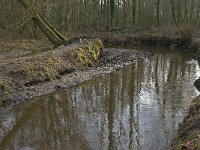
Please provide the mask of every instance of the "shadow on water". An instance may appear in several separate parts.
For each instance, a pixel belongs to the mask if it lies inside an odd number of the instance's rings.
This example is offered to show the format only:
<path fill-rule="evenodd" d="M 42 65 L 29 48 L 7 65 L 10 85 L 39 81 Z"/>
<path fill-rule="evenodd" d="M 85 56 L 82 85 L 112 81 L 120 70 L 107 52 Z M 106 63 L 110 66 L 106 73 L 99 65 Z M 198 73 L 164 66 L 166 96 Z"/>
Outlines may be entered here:
<path fill-rule="evenodd" d="M 76 86 L 67 90 L 57 92 L 41 97 L 30 103 L 20 105 L 12 108 L 8 108 L 0 110 L 0 149 L 74 149 L 72 150 L 81 149 L 108 149 L 113 150 L 120 149 L 163 150 L 168 148 L 179 124 L 187 114 L 189 107 L 189 100 L 198 94 L 192 83 L 198 78 L 199 70 L 197 62 L 193 60 L 189 60 L 179 54 L 174 54 L 174 52 L 157 52 L 150 58 L 145 59 L 127 67 L 108 76 L 100 77 Z"/>

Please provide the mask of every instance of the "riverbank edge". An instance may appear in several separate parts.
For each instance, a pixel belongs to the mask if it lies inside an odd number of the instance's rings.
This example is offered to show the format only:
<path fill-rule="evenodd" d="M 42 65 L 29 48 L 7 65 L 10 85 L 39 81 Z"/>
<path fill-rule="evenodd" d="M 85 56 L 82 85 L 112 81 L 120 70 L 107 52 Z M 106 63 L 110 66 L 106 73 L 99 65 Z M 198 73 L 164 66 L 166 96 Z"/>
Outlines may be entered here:
<path fill-rule="evenodd" d="M 85 81 L 87 81 L 99 77 L 108 75 L 113 72 L 121 69 L 126 66 L 134 63 L 134 62 L 151 56 L 152 54 L 148 52 L 138 52 L 133 50 L 123 49 L 117 49 L 114 48 L 110 49 L 104 49 L 104 50 L 99 59 L 94 65 L 89 67 L 84 66 L 77 67 L 71 72 L 69 72 L 63 75 L 59 78 L 48 82 L 44 82 L 38 83 L 34 85 L 28 86 L 23 86 L 3 100 L 2 105 L 3 106 L 5 107 L 10 106 L 14 106 L 21 103 L 28 101 L 31 99 L 60 90 L 64 89 L 69 88 Z"/>
<path fill-rule="evenodd" d="M 9 62 L 5 61 L 0 63 L 0 69 L 1 73 L 7 70 L 9 78 L 7 78 L 8 82 L 3 82 L 6 80 L 0 78 L 0 90 L 5 90 L 9 91 L 9 92 L 0 92 L 2 93 L 8 94 L 12 88 L 7 90 L 5 86 L 12 86 L 12 82 L 10 82 L 11 78 L 12 77 L 20 74 L 21 73 L 25 75 L 21 78 L 17 78 L 17 80 L 24 80 L 26 77 L 26 81 L 20 85 L 33 85 L 38 83 L 47 82 L 57 79 L 60 74 L 63 75 L 69 73 L 78 68 L 83 70 L 87 68 L 87 66 L 92 66 L 94 62 L 99 62 L 98 57 L 103 50 L 103 46 L 108 47 L 138 46 L 148 46 L 167 47 L 183 51 L 193 56 L 193 58 L 199 59 L 197 58 L 200 53 L 200 43 L 196 43 L 190 38 L 175 36 L 150 35 L 130 35 L 106 32 L 100 33 L 91 34 L 84 33 L 75 35 L 70 42 L 69 40 L 68 47 L 71 48 L 64 47 L 60 47 L 56 49 L 52 50 L 48 50 L 47 52 L 42 52 L 42 55 L 31 56 L 24 62 L 26 63 L 28 59 L 28 70 L 27 67 L 21 67 L 25 64 L 20 63 L 23 56 L 18 59 L 13 59 Z M 80 41 L 86 39 L 95 39 L 97 40 L 92 42 L 95 44 L 89 43 L 85 43 L 81 45 Z M 63 63 L 61 59 L 57 57 L 66 57 Z M 7 65 L 12 66 L 7 69 L 5 66 Z M 70 51 L 70 53 L 66 54 L 66 51 Z M 16 69 L 14 69 L 18 67 L 23 69 Z M 37 61 L 42 63 L 34 63 Z M 40 65 L 39 69 L 36 65 Z M 37 75 L 37 71 L 41 72 Z M 52 68 L 53 65 L 53 70 L 48 68 Z M 64 54 L 66 56 L 60 56 Z M 67 57 L 66 55 L 72 55 Z M 70 61 L 66 61 L 67 58 Z M 29 61 L 32 59 L 34 61 Z M 60 52 L 60 54 L 56 54 Z"/>
<path fill-rule="evenodd" d="M 73 39 L 65 46 L 61 46 L 52 50 L 49 50 L 45 52 L 40 53 L 36 55 L 18 58 L 5 61 L 0 63 L 0 105 L 8 105 L 12 101 L 20 101 L 20 98 L 24 100 L 26 96 L 17 96 L 16 93 L 22 93 L 28 89 L 26 88 L 33 87 L 40 83 L 45 83 L 60 79 L 63 75 L 69 74 L 75 71 L 75 70 L 87 68 L 87 66 L 93 66 L 98 60 L 102 53 L 103 49 L 103 45 L 101 40 L 97 39 L 82 39 L 82 41 L 79 39 Z M 45 92 L 41 92 L 40 95 L 45 94 Z"/>
<path fill-rule="evenodd" d="M 152 46 L 167 47 L 183 51 L 183 52 L 187 53 L 192 56 L 192 58 L 197 60 L 200 65 L 200 44 L 199 42 L 195 42 L 192 38 L 176 37 L 164 36 L 151 36 L 145 35 L 147 36 L 131 36 L 125 37 L 121 40 L 115 39 L 110 40 L 110 38 L 106 37 L 107 38 L 103 38 L 104 43 L 109 46 L 119 46 L 136 45 L 141 44 L 147 46 Z M 170 150 L 199 150 L 200 148 L 200 96 L 199 96 L 194 99 L 191 102 L 190 108 L 188 116 L 185 117 L 183 121 L 179 126 L 179 128 L 176 135 L 170 148 Z M 200 77 L 196 80 L 194 84 L 197 89 L 200 90 Z"/>
<path fill-rule="evenodd" d="M 172 145 L 171 150 L 199 150 L 200 148 L 200 96 L 197 97 L 191 101 L 189 114 L 185 117 L 183 121 L 180 125 L 175 138 L 173 141 Z"/>
<path fill-rule="evenodd" d="M 136 60 L 142 59 L 151 55 L 146 53 L 140 54 L 136 54 L 138 57 L 133 61 L 123 62 L 119 65 L 113 65 L 111 60 L 109 60 L 111 66 L 106 65 L 102 66 L 88 67 L 80 68 L 76 71 L 63 75 L 61 79 L 51 80 L 53 81 L 43 83 L 39 83 L 33 86 L 25 87 L 21 87 L 18 91 L 11 95 L 8 100 L 3 102 L 3 105 L 15 105 L 22 102 L 26 101 L 30 99 L 62 89 L 70 87 L 82 82 L 88 80 L 95 78 L 98 76 L 106 75 L 123 67 L 132 63 Z M 93 35 L 87 34 L 89 35 L 85 34 L 78 39 L 91 37 L 94 38 L 102 39 L 104 46 L 108 47 L 127 46 L 132 46 L 141 45 L 150 46 L 167 47 L 175 49 L 188 53 L 193 56 L 197 60 L 200 53 L 200 44 L 195 42 L 189 38 L 171 36 L 145 35 L 136 36 L 128 35 L 124 35 L 118 34 L 114 36 L 111 34 Z M 195 100 L 191 106 L 189 115 L 185 118 L 179 129 L 174 143 L 173 144 L 172 149 L 184 149 L 184 141 L 181 140 L 182 135 L 181 133 L 188 127 L 188 123 L 187 123 L 190 119 L 191 114 L 198 115 L 196 111 L 192 111 L 194 107 L 199 108 L 199 103 Z M 45 89 L 45 91 L 41 89 Z M 103 58 L 106 59 L 106 57 Z"/>

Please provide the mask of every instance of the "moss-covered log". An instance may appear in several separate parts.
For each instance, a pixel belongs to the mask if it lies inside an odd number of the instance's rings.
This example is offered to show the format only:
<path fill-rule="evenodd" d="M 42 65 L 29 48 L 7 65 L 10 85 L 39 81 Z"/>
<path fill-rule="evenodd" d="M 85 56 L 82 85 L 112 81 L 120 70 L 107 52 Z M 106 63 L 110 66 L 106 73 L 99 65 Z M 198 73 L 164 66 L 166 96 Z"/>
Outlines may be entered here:
<path fill-rule="evenodd" d="M 32 15 L 32 19 L 34 22 L 47 37 L 52 43 L 55 47 L 57 47 L 61 45 L 64 45 L 66 43 L 67 39 L 60 33 L 51 25 L 38 13 L 36 13 L 33 17 Z M 30 4 L 29 0 L 18 0 L 18 1 L 25 9 L 29 9 Z"/>

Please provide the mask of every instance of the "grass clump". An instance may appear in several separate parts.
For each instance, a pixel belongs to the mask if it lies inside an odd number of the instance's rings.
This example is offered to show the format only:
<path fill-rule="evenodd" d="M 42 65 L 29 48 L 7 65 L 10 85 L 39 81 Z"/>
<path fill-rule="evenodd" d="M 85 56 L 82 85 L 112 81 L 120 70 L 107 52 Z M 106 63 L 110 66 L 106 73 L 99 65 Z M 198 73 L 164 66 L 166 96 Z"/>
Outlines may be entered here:
<path fill-rule="evenodd" d="M 58 59 L 53 56 L 52 53 L 48 53 L 45 55 L 40 56 L 28 61 L 26 61 L 18 67 L 18 69 L 10 71 L 10 75 L 16 79 L 22 80 L 20 81 L 24 83 L 22 84 L 33 84 L 42 82 L 49 81 L 56 79 L 58 76 L 60 67 L 60 63 Z M 20 82 L 19 84 L 21 84 Z"/>
<path fill-rule="evenodd" d="M 6 94 L 10 94 L 14 89 L 14 84 L 10 81 L 7 79 L 3 79 L 5 78 L 0 77 L 0 97 L 4 96 Z"/>
<path fill-rule="evenodd" d="M 101 41 L 101 40 L 96 39 L 95 41 L 91 42 L 86 42 L 88 43 L 84 45 L 80 48 L 75 49 L 73 57 L 77 64 L 78 63 L 84 65 L 93 66 L 98 59 L 103 49 L 103 45 Z"/>

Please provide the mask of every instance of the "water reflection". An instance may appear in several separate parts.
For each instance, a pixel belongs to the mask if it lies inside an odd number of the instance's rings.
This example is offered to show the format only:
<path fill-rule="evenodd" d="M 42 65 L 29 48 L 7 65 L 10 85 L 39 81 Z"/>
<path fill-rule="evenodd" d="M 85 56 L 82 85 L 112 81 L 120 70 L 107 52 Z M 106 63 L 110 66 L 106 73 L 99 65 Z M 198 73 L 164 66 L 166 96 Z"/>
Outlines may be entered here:
<path fill-rule="evenodd" d="M 194 80 L 198 77 L 199 69 L 196 61 L 188 61 L 183 57 L 177 54 L 167 54 L 157 53 L 152 57 L 138 62 L 108 76 L 92 80 L 68 90 L 59 92 L 42 97 L 32 103 L 21 105 L 14 108 L 9 108 L 0 110 L 0 149 L 69 149 L 77 150 L 80 149 L 107 149 L 114 150 L 121 149 L 148 150 L 167 149 L 179 124 L 187 113 L 188 109 L 188 100 L 197 94 L 193 84 Z"/>

